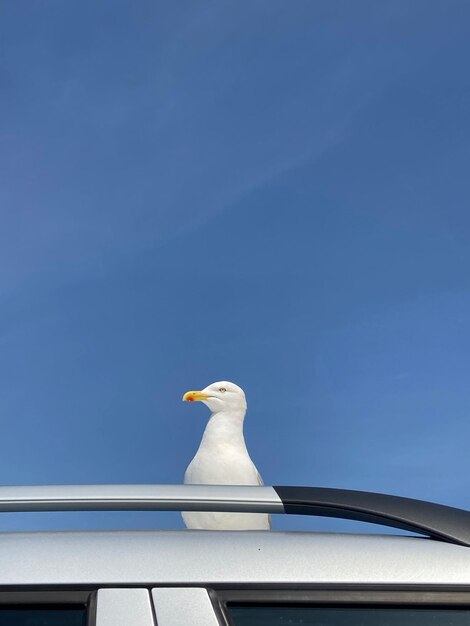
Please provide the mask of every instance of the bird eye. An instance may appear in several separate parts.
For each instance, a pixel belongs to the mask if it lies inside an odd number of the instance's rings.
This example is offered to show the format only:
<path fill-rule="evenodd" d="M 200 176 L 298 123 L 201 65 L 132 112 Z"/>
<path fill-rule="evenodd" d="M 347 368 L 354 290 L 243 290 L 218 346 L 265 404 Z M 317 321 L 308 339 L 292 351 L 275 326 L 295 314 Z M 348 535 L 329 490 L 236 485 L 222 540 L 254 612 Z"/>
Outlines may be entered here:
<path fill-rule="evenodd" d="M 219 391 L 223 393 L 227 392 L 226 391 L 226 388 L 222 387 L 218 389 L 220 390 Z"/>

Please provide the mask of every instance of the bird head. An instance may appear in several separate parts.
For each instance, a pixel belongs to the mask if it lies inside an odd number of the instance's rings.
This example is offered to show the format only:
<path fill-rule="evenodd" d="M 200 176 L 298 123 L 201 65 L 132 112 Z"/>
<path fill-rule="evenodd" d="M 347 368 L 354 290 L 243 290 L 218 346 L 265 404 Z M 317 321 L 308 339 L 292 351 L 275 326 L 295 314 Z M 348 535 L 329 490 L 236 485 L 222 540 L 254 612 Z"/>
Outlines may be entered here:
<path fill-rule="evenodd" d="M 240 413 L 244 414 L 246 410 L 247 406 L 245 395 L 242 389 L 237 385 L 231 382 L 225 381 L 220 381 L 211 384 L 200 391 L 188 391 L 183 396 L 183 401 L 191 402 L 200 401 L 204 403 L 213 413 L 223 412 Z"/>

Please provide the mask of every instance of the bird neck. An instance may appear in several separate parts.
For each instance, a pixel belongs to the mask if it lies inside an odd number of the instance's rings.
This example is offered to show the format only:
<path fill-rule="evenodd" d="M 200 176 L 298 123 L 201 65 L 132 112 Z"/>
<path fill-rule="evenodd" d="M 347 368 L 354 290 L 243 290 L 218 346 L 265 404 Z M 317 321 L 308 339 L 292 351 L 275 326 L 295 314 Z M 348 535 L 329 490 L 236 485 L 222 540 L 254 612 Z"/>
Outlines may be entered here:
<path fill-rule="evenodd" d="M 236 445 L 242 444 L 245 445 L 243 431 L 243 425 L 245 414 L 245 410 L 227 412 L 221 411 L 212 414 L 206 426 L 203 437 L 204 444 L 213 442 Z"/>

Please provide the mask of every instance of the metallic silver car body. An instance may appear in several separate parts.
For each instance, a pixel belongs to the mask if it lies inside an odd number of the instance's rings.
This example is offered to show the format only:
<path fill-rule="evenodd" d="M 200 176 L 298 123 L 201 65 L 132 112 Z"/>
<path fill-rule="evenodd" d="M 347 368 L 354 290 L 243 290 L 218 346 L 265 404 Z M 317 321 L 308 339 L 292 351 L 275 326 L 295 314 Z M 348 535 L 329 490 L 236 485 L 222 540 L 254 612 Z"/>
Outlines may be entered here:
<path fill-rule="evenodd" d="M 182 531 L 133 531 L 7 533 L 0 534 L 0 585 L 146 585 L 276 584 L 290 585 L 322 583 L 409 584 L 446 584 L 470 585 L 470 549 L 442 542 L 412 537 L 263 531 L 249 532 Z"/>
<path fill-rule="evenodd" d="M 158 618 L 158 626 L 180 626 L 184 625 L 199 626 L 220 626 L 213 609 L 207 590 L 202 588 L 179 588 L 157 588 L 152 590 L 152 597 Z"/>
<path fill-rule="evenodd" d="M 180 485 L 85 485 L 81 486 L 0 487 L 0 511 L 159 510 L 188 510 L 287 513 L 326 515 L 371 521 L 426 534 L 434 539 L 405 536 L 262 531 L 164 531 L 0 532 L 0 605 L 29 604 L 33 613 L 38 604 L 80 604 L 82 613 L 86 609 L 88 626 L 213 626 L 230 624 L 228 603 L 249 598 L 269 602 L 354 602 L 398 603 L 402 602 L 470 604 L 470 513 L 438 505 L 378 494 L 299 487 L 255 487 Z"/>
<path fill-rule="evenodd" d="M 154 626 L 150 596 L 147 589 L 102 589 L 98 590 L 97 599 L 96 624 L 100 626 L 128 626 L 131 624 L 135 624 L 139 626 Z"/>

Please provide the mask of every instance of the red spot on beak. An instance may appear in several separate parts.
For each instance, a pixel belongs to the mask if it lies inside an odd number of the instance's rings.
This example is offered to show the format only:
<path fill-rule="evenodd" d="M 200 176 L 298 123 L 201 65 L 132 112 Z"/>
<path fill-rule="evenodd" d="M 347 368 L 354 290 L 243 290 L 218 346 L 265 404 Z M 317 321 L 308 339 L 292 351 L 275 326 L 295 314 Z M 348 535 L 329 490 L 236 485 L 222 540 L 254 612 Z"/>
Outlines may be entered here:
<path fill-rule="evenodd" d="M 189 396 L 187 399 L 187 401 L 192 402 L 194 402 L 194 398 L 193 396 Z"/>

